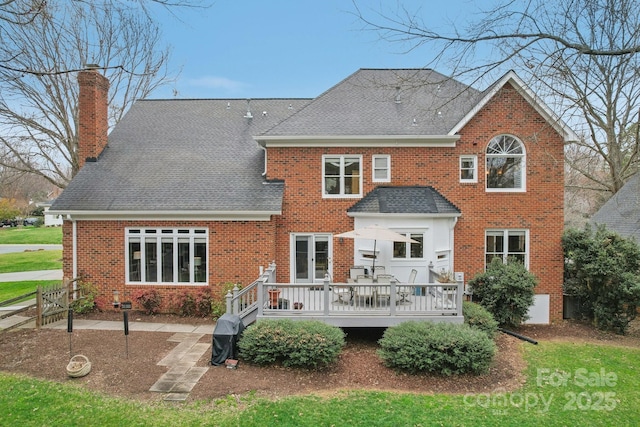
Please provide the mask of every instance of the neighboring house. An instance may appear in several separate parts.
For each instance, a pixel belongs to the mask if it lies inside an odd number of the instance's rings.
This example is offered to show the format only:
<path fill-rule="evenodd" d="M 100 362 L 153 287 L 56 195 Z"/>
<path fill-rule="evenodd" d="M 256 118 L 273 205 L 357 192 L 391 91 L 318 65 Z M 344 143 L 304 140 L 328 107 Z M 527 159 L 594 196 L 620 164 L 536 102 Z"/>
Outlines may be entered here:
<path fill-rule="evenodd" d="M 591 223 L 605 225 L 608 229 L 616 232 L 624 237 L 630 238 L 634 238 L 636 242 L 640 242 L 640 174 L 636 174 L 626 182 L 624 186 L 603 205 L 591 218 Z"/>
<path fill-rule="evenodd" d="M 430 264 L 437 271 L 456 271 L 465 281 L 482 271 L 492 257 L 518 257 L 538 278 L 536 303 L 531 312 L 539 323 L 562 319 L 563 146 L 576 137 L 511 71 L 482 92 L 427 69 L 361 69 L 314 99 L 265 99 L 139 100 L 107 137 L 106 102 L 108 82 L 95 71 L 80 72 L 80 171 L 50 209 L 52 213 L 64 215 L 64 277 L 84 277 L 109 296 L 115 289 L 125 297 L 135 290 L 152 286 L 168 296 L 199 285 L 217 288 L 228 282 L 247 284 L 257 279 L 260 267 L 276 261 L 278 283 L 321 283 L 327 274 L 334 282 L 346 282 L 351 265 L 371 265 L 372 241 L 333 238 L 336 234 L 375 223 L 411 237 L 418 243 L 376 242 L 376 263 L 403 280 L 416 268 L 416 283 L 428 282 Z"/>
<path fill-rule="evenodd" d="M 43 208 L 44 226 L 48 227 L 63 226 L 63 219 L 62 215 L 58 214 L 53 214 L 49 212 L 53 202 L 50 201 L 46 202 L 40 202 L 35 205 Z"/>

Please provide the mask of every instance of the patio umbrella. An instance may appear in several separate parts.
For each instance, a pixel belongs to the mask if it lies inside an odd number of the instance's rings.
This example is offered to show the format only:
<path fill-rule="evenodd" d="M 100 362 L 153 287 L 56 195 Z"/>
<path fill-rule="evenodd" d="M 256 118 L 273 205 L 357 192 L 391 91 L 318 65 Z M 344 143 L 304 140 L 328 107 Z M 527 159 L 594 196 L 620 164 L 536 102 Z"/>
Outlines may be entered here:
<path fill-rule="evenodd" d="M 365 239 L 374 241 L 372 272 L 373 274 L 375 272 L 376 246 L 378 240 L 383 241 L 403 242 L 412 243 L 419 243 L 419 242 L 387 228 L 376 225 L 372 225 L 338 234 L 333 237 L 340 238 Z"/>

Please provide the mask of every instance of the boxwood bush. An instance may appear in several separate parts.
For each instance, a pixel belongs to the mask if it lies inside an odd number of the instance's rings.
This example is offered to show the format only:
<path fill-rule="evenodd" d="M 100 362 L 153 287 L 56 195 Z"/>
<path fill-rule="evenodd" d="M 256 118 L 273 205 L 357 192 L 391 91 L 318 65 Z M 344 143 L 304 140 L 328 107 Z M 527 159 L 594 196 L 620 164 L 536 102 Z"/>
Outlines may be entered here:
<path fill-rule="evenodd" d="M 412 374 L 423 373 L 433 373 L 447 376 L 466 373 L 479 374 L 487 372 L 496 351 L 495 343 L 488 336 L 485 332 L 465 324 L 442 323 L 409 321 L 388 328 L 379 341 L 381 347 L 378 351 L 379 356 L 383 359 L 385 365 L 399 371 L 407 372 Z"/>
<path fill-rule="evenodd" d="M 474 328 L 484 331 L 490 338 L 494 338 L 498 328 L 498 323 L 490 312 L 486 309 L 478 304 L 468 301 L 463 301 L 463 314 L 465 323 Z"/>
<path fill-rule="evenodd" d="M 261 320 L 247 328 L 243 333 L 238 342 L 238 348 L 242 359 L 247 362 L 262 365 L 279 363 L 288 367 L 320 368 L 327 366 L 336 361 L 345 343 L 345 337 L 343 332 L 340 328 L 317 321 L 297 321 L 285 319 L 277 320 Z"/>
<path fill-rule="evenodd" d="M 527 313 L 534 302 L 534 288 L 537 283 L 537 278 L 525 268 L 522 262 L 511 257 L 505 265 L 500 257 L 494 257 L 485 272 L 480 273 L 473 277 L 468 283 L 473 292 L 474 300 L 487 309 L 493 316 L 500 326 L 516 327 L 529 318 Z"/>

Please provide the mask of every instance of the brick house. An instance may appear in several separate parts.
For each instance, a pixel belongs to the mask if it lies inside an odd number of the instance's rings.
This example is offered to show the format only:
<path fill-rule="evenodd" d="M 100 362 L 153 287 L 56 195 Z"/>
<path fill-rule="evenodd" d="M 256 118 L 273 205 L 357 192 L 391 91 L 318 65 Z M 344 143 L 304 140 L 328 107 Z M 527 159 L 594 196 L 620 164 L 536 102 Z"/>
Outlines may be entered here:
<path fill-rule="evenodd" d="M 126 297 L 134 290 L 154 286 L 166 296 L 202 286 L 218 289 L 226 282 L 249 284 L 259 275 L 260 267 L 275 261 L 277 283 L 321 283 L 327 274 L 334 282 L 346 282 L 351 265 L 370 265 L 372 257 L 398 278 L 406 278 L 412 269 L 417 270 L 416 283 L 428 282 L 430 269 L 456 272 L 463 281 L 482 271 L 490 258 L 516 256 L 539 278 L 535 305 L 530 312 L 539 323 L 562 319 L 563 146 L 576 136 L 511 71 L 482 92 L 428 69 L 361 69 L 314 99 L 263 99 L 139 100 L 107 137 L 106 102 L 108 82 L 94 70 L 79 73 L 80 170 L 49 211 L 64 215 L 64 277 L 85 277 L 109 297 L 115 289 Z M 378 242 L 375 251 L 371 241 L 333 238 L 336 234 L 375 223 L 411 237 L 418 243 Z"/>

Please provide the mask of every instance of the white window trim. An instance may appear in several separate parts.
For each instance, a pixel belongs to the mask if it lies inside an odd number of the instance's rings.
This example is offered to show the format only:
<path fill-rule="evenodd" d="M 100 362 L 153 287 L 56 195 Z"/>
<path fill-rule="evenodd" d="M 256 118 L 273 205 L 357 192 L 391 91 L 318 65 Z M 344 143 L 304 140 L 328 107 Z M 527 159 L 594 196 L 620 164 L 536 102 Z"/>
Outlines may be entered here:
<path fill-rule="evenodd" d="M 460 175 L 459 173 L 461 183 L 478 183 L 478 160 L 477 155 L 461 155 L 459 159 Z M 469 179 L 464 179 L 460 176 L 463 169 L 463 161 L 468 160 L 466 159 L 471 159 L 473 162 L 473 178 Z"/>
<path fill-rule="evenodd" d="M 129 262 L 130 258 L 129 243 L 131 238 L 141 238 L 140 251 L 141 260 L 145 260 L 145 245 L 141 243 L 143 238 L 152 236 L 152 234 L 145 234 L 145 230 L 156 230 L 155 236 L 157 236 L 161 246 L 163 238 L 172 238 L 174 243 L 173 265 L 178 266 L 176 249 L 179 238 L 189 238 L 190 252 L 190 278 L 195 278 L 194 265 L 195 252 L 193 248 L 196 238 L 200 239 L 204 237 L 207 255 L 209 250 L 209 234 L 207 228 L 173 227 L 131 227 L 125 229 L 125 284 L 130 285 L 165 286 L 169 285 L 174 286 L 208 286 L 209 270 L 209 261 L 206 262 L 205 275 L 205 281 L 201 282 L 190 281 L 188 282 L 180 282 L 176 280 L 169 282 L 165 282 L 160 280 L 155 282 L 141 281 L 130 281 L 130 266 Z M 157 277 L 162 278 L 161 270 L 157 272 Z M 179 233 L 178 230 L 188 230 L 188 233 Z M 171 233 L 163 233 L 162 230 L 172 230 Z M 174 279 L 177 275 L 177 269 L 174 267 Z M 141 267 L 141 280 L 143 272 Z M 157 253 L 161 253 L 160 249 Z"/>
<path fill-rule="evenodd" d="M 525 268 L 529 269 L 529 260 L 531 251 L 530 244 L 530 234 L 528 229 L 501 229 L 496 228 L 492 229 L 485 229 L 484 248 L 484 256 L 485 270 L 487 267 L 486 261 L 487 251 L 487 234 L 492 233 L 500 232 L 504 233 L 504 245 L 505 245 L 503 257 L 503 262 L 506 262 L 509 255 L 508 248 L 508 241 L 509 233 L 515 232 L 520 233 L 525 232 L 525 251 L 524 256 L 525 262 Z"/>
<path fill-rule="evenodd" d="M 328 154 L 322 156 L 321 166 L 322 170 L 321 174 L 322 178 L 322 198 L 361 198 L 363 190 L 363 166 L 362 155 L 352 154 Z M 350 194 L 327 194 L 325 187 L 326 180 L 325 177 L 325 164 L 326 158 L 336 158 L 337 156 L 341 161 L 341 172 L 344 172 L 344 161 L 345 157 L 349 157 L 358 158 L 359 164 L 359 192 Z M 344 175 L 340 175 L 341 184 L 341 188 L 345 189 L 344 182 Z"/>
<path fill-rule="evenodd" d="M 372 155 L 372 182 L 391 182 L 391 155 Z M 382 178 L 376 178 L 376 170 L 384 170 L 382 169 L 376 169 L 376 159 L 380 159 L 384 158 L 387 160 L 386 177 Z"/>
<path fill-rule="evenodd" d="M 501 134 L 493 137 L 487 145 L 487 149 L 485 149 L 485 159 L 484 163 L 485 173 L 485 192 L 526 192 L 526 173 L 527 155 L 525 146 L 520 139 L 513 135 L 509 134 Z M 488 177 L 487 162 L 489 158 L 494 158 L 496 157 L 518 157 L 522 159 L 520 164 L 521 168 L 521 181 L 522 183 L 520 188 L 492 188 L 488 187 L 488 182 L 487 175 Z M 496 138 L 502 137 L 500 136 L 507 136 L 516 140 L 522 148 L 522 154 L 516 155 L 504 155 L 488 154 L 487 150 L 492 141 Z"/>
<path fill-rule="evenodd" d="M 422 236 L 422 257 L 417 257 L 415 258 L 411 257 L 411 247 L 412 243 L 408 242 L 399 242 L 405 244 L 405 257 L 395 257 L 393 251 L 393 246 L 397 242 L 392 242 L 392 251 L 391 258 L 395 261 L 418 261 L 426 259 L 426 230 L 403 231 L 393 230 L 398 233 L 413 238 L 413 235 L 418 235 Z"/>

